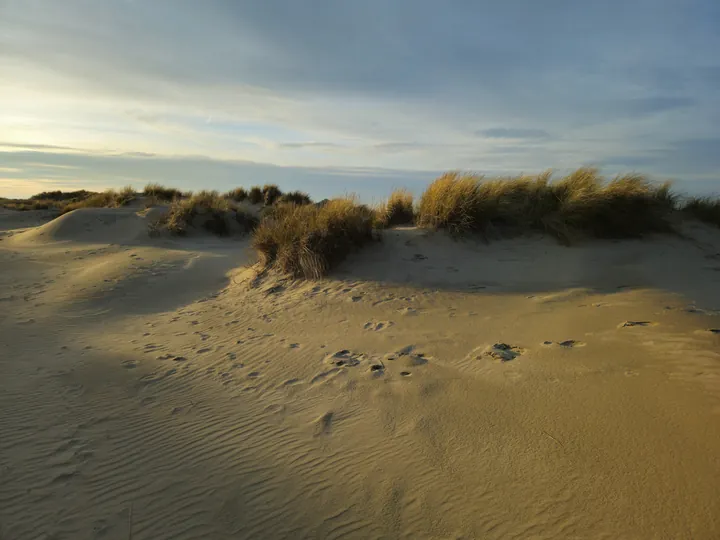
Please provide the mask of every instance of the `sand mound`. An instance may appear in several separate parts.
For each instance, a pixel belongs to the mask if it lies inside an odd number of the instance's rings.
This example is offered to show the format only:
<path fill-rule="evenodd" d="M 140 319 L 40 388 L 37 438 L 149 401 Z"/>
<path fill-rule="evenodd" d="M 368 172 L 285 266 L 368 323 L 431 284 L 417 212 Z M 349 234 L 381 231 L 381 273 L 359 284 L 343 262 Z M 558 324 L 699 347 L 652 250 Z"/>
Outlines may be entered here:
<path fill-rule="evenodd" d="M 53 212 L 46 210 L 38 210 L 22 211 L 0 208 L 0 233 L 31 227 L 35 227 L 46 222 L 53 217 Z"/>
<path fill-rule="evenodd" d="M 46 244 L 60 242 L 95 243 L 121 244 L 148 240 L 148 224 L 156 219 L 159 209 L 152 209 L 148 211 L 139 211 L 133 208 L 83 208 L 65 214 L 41 226 L 18 235 L 13 238 L 13 242 L 25 244 Z"/>

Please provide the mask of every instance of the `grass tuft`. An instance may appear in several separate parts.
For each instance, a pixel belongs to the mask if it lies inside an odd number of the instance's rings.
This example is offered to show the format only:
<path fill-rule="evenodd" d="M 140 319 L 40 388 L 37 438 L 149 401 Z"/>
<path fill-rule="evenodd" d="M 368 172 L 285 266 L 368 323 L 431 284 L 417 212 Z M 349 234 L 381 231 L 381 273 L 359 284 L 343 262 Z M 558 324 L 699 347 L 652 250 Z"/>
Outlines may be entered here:
<path fill-rule="evenodd" d="M 258 186 L 252 186 L 248 193 L 248 202 L 255 205 L 264 203 L 264 194 L 262 188 Z"/>
<path fill-rule="evenodd" d="M 720 198 L 702 197 L 693 197 L 686 200 L 681 207 L 681 211 L 685 214 L 693 218 L 715 226 L 720 227 Z"/>
<path fill-rule="evenodd" d="M 249 232 L 257 225 L 258 219 L 248 213 L 233 207 L 226 197 L 222 196 L 216 191 L 201 191 L 185 199 L 175 199 L 168 212 L 160 221 L 158 226 L 163 227 L 173 234 L 178 235 L 185 235 L 191 227 L 204 229 L 219 236 L 226 236 L 232 232 L 234 223 L 238 224 L 240 232 Z"/>
<path fill-rule="evenodd" d="M 263 202 L 265 206 L 271 206 L 276 203 L 282 195 L 282 193 L 278 186 L 273 184 L 267 184 L 262 187 L 263 198 Z"/>
<path fill-rule="evenodd" d="M 177 198 L 181 198 L 183 194 L 179 189 L 167 187 L 157 183 L 150 183 L 145 186 L 143 193 L 146 197 L 151 197 L 159 201 L 171 201 Z"/>
<path fill-rule="evenodd" d="M 294 191 L 283 194 L 278 200 L 277 203 L 291 204 L 302 205 L 311 204 L 312 201 L 309 195 L 303 192 L 299 191 Z"/>
<path fill-rule="evenodd" d="M 81 208 L 115 208 L 127 205 L 137 196 L 132 186 L 127 186 L 119 191 L 110 189 L 100 193 L 96 193 L 84 199 L 65 205 L 61 210 L 62 214 Z"/>
<path fill-rule="evenodd" d="M 83 190 L 67 192 L 60 191 L 42 192 L 32 196 L 28 199 L 16 199 L 0 198 L 0 207 L 19 211 L 42 210 L 62 210 L 67 204 L 76 203 L 94 195 L 94 192 Z"/>
<path fill-rule="evenodd" d="M 536 176 L 524 176 L 486 180 L 479 176 L 462 174 L 454 172 L 443 175 L 430 185 L 421 198 L 417 220 L 421 226 L 447 229 L 454 233 L 479 232 L 485 234 L 496 232 L 515 233 L 530 230 L 535 230 L 550 233 L 566 244 L 575 237 L 584 235 L 601 238 L 635 238 L 647 233 L 671 231 L 670 216 L 675 207 L 676 199 L 668 184 L 657 186 L 643 176 L 634 174 L 619 176 L 607 183 L 593 168 L 581 168 L 553 183 L 549 171 Z"/>
<path fill-rule="evenodd" d="M 241 187 L 239 187 L 234 189 L 227 192 L 225 197 L 231 200 L 238 202 L 242 202 L 248 199 L 248 191 Z"/>
<path fill-rule="evenodd" d="M 324 276 L 353 250 L 372 240 L 372 212 L 368 207 L 358 204 L 352 197 L 328 200 L 324 205 L 307 205 L 281 204 L 268 211 L 255 232 L 252 244 L 259 254 L 262 264 L 267 268 L 273 266 L 293 276 L 314 279 Z"/>
<path fill-rule="evenodd" d="M 413 225 L 415 218 L 415 214 L 413 204 L 413 196 L 408 190 L 394 190 L 389 198 L 377 209 L 375 225 L 380 228 L 385 228 L 400 225 Z"/>

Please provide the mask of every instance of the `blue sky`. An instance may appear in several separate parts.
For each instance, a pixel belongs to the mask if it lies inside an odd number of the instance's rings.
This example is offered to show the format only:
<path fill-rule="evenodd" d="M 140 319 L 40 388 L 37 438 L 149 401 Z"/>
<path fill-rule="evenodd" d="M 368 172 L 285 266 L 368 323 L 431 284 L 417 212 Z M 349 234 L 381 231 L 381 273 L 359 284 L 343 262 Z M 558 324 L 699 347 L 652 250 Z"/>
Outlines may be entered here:
<path fill-rule="evenodd" d="M 21 196 L 45 189 L 118 187 L 156 181 L 188 188 L 227 188 L 271 181 L 287 189 L 303 189 L 318 197 L 357 191 L 365 198 L 380 198 L 399 185 L 418 190 L 442 170 L 462 169 L 495 175 L 597 165 L 606 173 L 637 171 L 676 180 L 679 189 L 699 193 L 720 192 L 720 13 L 718 0 L 533 1 L 319 0 L 0 0 L 0 195 Z"/>

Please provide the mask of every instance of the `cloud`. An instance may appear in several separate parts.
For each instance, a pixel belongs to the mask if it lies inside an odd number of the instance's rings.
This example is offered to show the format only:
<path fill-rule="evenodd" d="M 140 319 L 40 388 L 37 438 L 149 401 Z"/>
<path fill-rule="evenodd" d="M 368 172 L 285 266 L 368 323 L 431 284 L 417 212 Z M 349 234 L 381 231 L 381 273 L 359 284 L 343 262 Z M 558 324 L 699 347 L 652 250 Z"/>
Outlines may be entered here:
<path fill-rule="evenodd" d="M 66 0 L 0 0 L 4 30 L 0 35 L 0 133 L 12 144 L 33 143 L 16 148 L 62 151 L 83 147 L 87 152 L 209 156 L 220 162 L 250 159 L 287 167 L 363 167 L 430 171 L 481 166 L 492 171 L 540 170 L 550 166 L 569 167 L 626 156 L 625 162 L 677 170 L 683 166 L 688 177 L 712 174 L 715 164 L 706 152 L 695 163 L 684 158 L 694 151 L 680 148 L 684 141 L 697 150 L 699 141 L 720 137 L 720 65 L 714 52 L 720 48 L 716 22 L 720 17 L 720 5 L 714 0 L 613 0 L 592 4 L 562 1 L 474 2 L 458 0 L 450 6 L 428 0 L 346 2 L 275 0 L 240 2 L 229 0 L 156 0 L 149 2 Z M 668 148 L 668 157 L 656 156 L 655 150 Z"/>
<path fill-rule="evenodd" d="M 277 144 L 280 148 L 291 149 L 308 149 L 329 150 L 333 150 L 341 147 L 341 145 L 335 143 L 327 142 L 286 142 Z"/>
<path fill-rule="evenodd" d="M 78 150 L 72 147 L 55 145 L 45 144 L 40 144 L 20 143 L 14 142 L 0 141 L 0 149 L 5 148 L 17 149 L 32 150 L 54 150 L 67 151 Z"/>
<path fill-rule="evenodd" d="M 276 182 L 283 190 L 303 190 L 318 199 L 329 198 L 347 192 L 356 193 L 369 202 L 395 186 L 406 186 L 418 192 L 441 171 L 396 170 L 373 167 L 284 167 L 248 161 L 215 159 L 204 156 L 141 156 L 126 154 L 68 153 L 16 151 L 12 152 L 0 152 L 0 161 L 11 166 L 3 168 L 2 196 L 24 196 L 37 187 L 39 182 L 53 185 L 55 189 L 82 188 L 97 190 L 130 184 L 139 189 L 148 182 L 158 182 L 187 190 L 208 189 L 228 190 L 234 187 Z M 52 168 L 73 170 L 52 173 Z"/>
<path fill-rule="evenodd" d="M 685 97 L 648 97 L 628 100 L 620 104 L 619 110 L 623 113 L 633 117 L 639 117 L 683 108 L 690 107 L 696 104 L 696 99 Z"/>
<path fill-rule="evenodd" d="M 476 132 L 480 135 L 488 138 L 507 139 L 545 139 L 550 138 L 550 134 L 546 131 L 541 129 L 532 129 L 528 128 L 524 129 L 520 128 L 492 128 L 490 129 L 483 130 Z"/>

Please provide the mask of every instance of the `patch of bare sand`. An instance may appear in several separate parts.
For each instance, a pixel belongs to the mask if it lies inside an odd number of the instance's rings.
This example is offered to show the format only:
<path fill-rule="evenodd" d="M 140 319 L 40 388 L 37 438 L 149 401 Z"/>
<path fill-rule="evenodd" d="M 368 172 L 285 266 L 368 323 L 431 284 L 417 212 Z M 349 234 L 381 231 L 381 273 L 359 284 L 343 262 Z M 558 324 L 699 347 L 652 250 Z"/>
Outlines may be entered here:
<path fill-rule="evenodd" d="M 385 241 L 351 257 L 330 280 L 299 284 L 271 277 L 253 287 L 246 242 L 150 240 L 129 227 L 110 243 L 82 230 L 38 241 L 33 229 L 0 243 L 0 382 L 0 538 L 180 538 L 717 538 L 720 534 L 720 337 L 717 328 L 720 235 L 705 229 L 692 231 L 694 240 L 669 238 L 564 248 L 538 238 L 491 243 L 458 242 L 412 229 L 387 232 Z"/>

